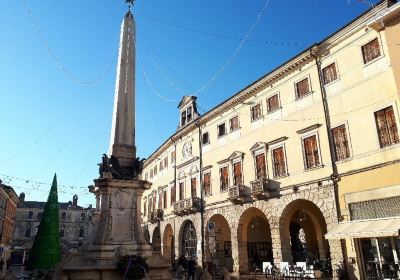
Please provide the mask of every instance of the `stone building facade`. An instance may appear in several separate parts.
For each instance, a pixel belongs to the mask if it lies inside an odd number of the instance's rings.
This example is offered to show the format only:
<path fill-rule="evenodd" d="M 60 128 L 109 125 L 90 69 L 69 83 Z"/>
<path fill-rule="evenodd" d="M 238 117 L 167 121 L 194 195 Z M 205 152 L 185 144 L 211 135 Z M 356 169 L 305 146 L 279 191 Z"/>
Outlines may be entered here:
<path fill-rule="evenodd" d="M 179 105 L 179 128 L 145 162 L 143 175 L 153 186 L 143 195 L 142 212 L 148 241 L 153 245 L 153 250 L 174 262 L 179 256 L 196 259 L 199 264 L 208 267 L 224 266 L 234 274 L 248 274 L 263 262 L 278 264 L 318 261 L 335 273 L 347 270 L 349 279 L 364 279 L 364 275 L 353 271 L 364 269 L 362 263 L 356 261 L 351 268 L 353 247 L 342 237 L 336 238 L 334 234 L 349 212 L 344 201 L 346 193 L 368 189 L 361 178 L 370 178 L 368 185 L 383 187 L 399 183 L 395 172 L 400 153 L 398 149 L 399 103 L 399 80 L 398 45 L 394 35 L 399 26 L 396 20 L 399 6 L 395 1 L 384 0 L 377 5 L 322 41 L 305 50 L 201 116 L 197 113 L 196 96 L 185 96 Z M 378 177 L 376 168 L 383 165 L 391 170 L 384 178 Z M 378 143 L 388 140 L 391 145 L 383 146 Z M 361 177 L 348 180 L 354 173 Z"/>
<path fill-rule="evenodd" d="M 94 209 L 82 207 L 78 205 L 78 196 L 74 194 L 72 201 L 59 203 L 60 234 L 62 254 L 66 254 L 70 252 L 74 252 L 79 247 L 86 243 L 93 229 L 93 224 L 92 219 Z M 21 193 L 19 197 L 20 202 L 16 211 L 16 217 L 15 228 L 13 233 L 12 250 L 12 264 L 23 264 L 33 244 L 34 238 L 39 225 L 46 202 L 30 201 L 25 201 L 25 194 Z"/>
<path fill-rule="evenodd" d="M 4 184 L 0 180 L 0 258 L 4 260 L 8 259 L 10 255 L 10 251 L 15 223 L 16 209 L 19 202 L 18 197 L 12 187 L 8 186 Z"/>

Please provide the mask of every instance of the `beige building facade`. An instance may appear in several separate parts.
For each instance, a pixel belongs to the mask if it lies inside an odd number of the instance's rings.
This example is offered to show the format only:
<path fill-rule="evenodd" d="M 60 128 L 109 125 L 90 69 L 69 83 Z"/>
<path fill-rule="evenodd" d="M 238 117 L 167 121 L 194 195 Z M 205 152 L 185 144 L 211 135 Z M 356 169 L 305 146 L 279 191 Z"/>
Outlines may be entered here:
<path fill-rule="evenodd" d="M 155 250 L 172 262 L 181 256 L 196 259 L 198 263 L 211 270 L 216 267 L 225 267 L 234 274 L 248 274 L 266 262 L 282 267 L 300 262 L 317 265 L 325 274 L 347 272 L 351 279 L 366 279 L 366 267 L 361 251 L 354 246 L 355 239 L 341 230 L 344 222 L 352 220 L 348 204 L 361 202 L 353 192 L 374 191 L 391 186 L 391 190 L 382 193 L 394 193 L 400 190 L 398 171 L 400 152 L 398 131 L 399 123 L 399 26 L 398 21 L 399 5 L 392 1 L 381 1 L 378 5 L 321 42 L 305 50 L 201 116 L 197 112 L 195 96 L 185 96 L 179 105 L 179 129 L 145 161 L 143 177 L 152 183 L 152 187 L 143 194 L 142 212 L 148 240 Z"/>

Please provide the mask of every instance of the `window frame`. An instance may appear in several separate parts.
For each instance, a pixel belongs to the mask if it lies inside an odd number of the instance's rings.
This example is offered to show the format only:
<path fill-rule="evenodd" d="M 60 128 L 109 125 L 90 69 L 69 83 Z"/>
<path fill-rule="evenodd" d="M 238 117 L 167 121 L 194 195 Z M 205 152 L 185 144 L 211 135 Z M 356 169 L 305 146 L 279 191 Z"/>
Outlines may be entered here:
<path fill-rule="evenodd" d="M 228 122 L 229 124 L 229 131 L 232 132 L 239 130 L 240 130 L 241 126 L 240 128 L 240 124 L 239 115 L 235 115 L 235 116 L 230 117 Z M 232 128 L 232 122 L 230 122 L 234 119 L 237 118 L 237 127 L 233 129 Z"/>
<path fill-rule="evenodd" d="M 203 184 L 204 194 L 205 196 L 209 196 L 212 195 L 212 183 L 211 170 L 206 170 L 208 171 L 203 171 Z M 209 193 L 206 192 L 205 177 L 207 174 L 209 177 Z"/>
<path fill-rule="evenodd" d="M 194 176 L 190 178 L 190 197 L 197 197 L 198 197 L 197 195 L 198 185 L 198 181 L 197 176 Z M 195 183 L 195 192 L 194 196 L 193 195 L 193 180 Z"/>
<path fill-rule="evenodd" d="M 285 143 L 280 143 L 278 144 L 273 146 L 272 145 L 270 149 L 271 151 L 271 158 L 273 178 L 276 179 L 285 177 L 289 176 L 287 158 L 286 151 L 286 147 Z M 283 158 L 285 166 L 285 174 L 281 175 L 280 173 L 279 176 L 276 172 L 275 167 L 275 163 L 274 150 L 278 150 L 276 149 L 282 149 L 283 153 Z"/>
<path fill-rule="evenodd" d="M 171 185 L 170 190 L 170 204 L 171 206 L 177 202 L 176 199 L 176 185 L 175 183 Z"/>
<path fill-rule="evenodd" d="M 232 182 L 233 186 L 237 186 L 245 184 L 244 183 L 244 178 L 243 165 L 243 161 L 242 157 L 237 157 L 239 158 L 232 159 L 231 163 L 232 167 Z M 240 164 L 240 169 L 241 173 L 239 185 L 236 181 L 235 183 L 236 180 L 234 167 L 236 164 Z"/>
<path fill-rule="evenodd" d="M 227 131 L 226 122 L 224 122 L 226 121 L 222 122 L 218 124 L 217 125 L 217 136 L 218 138 L 222 138 L 226 136 L 227 135 Z M 219 134 L 220 130 L 220 128 L 219 130 L 220 126 L 221 126 L 224 125 L 224 134 L 222 135 Z"/>
<path fill-rule="evenodd" d="M 179 181 L 178 186 L 179 200 L 177 201 L 181 201 L 184 200 L 186 196 L 185 195 L 185 181 Z M 181 183 L 183 187 L 182 188 L 183 191 L 182 196 L 182 200 L 181 197 Z"/>
<path fill-rule="evenodd" d="M 221 193 L 223 192 L 227 192 L 229 188 L 230 184 L 229 168 L 229 164 L 227 163 L 224 164 L 219 166 L 219 177 L 220 187 L 219 189 Z M 225 167 L 226 169 L 227 178 L 226 183 L 226 187 L 224 190 L 222 187 L 222 172 L 221 172 Z"/>
<path fill-rule="evenodd" d="M 182 127 L 186 125 L 191 122 L 194 118 L 193 117 L 194 110 L 192 105 L 190 105 L 181 110 L 180 118 L 180 122 L 181 126 Z M 190 115 L 190 120 L 189 118 Z"/>
<path fill-rule="evenodd" d="M 373 38 L 375 39 L 370 40 L 364 44 L 360 47 L 362 60 L 364 66 L 368 65 L 376 61 L 382 57 L 383 55 L 383 50 L 380 41 L 378 37 Z M 379 55 L 367 61 L 366 61 L 365 57 L 364 53 L 365 55 L 364 49 L 365 47 L 375 41 L 376 41 L 377 41 L 378 45 Z"/>
<path fill-rule="evenodd" d="M 304 78 L 299 79 L 294 82 L 295 96 L 295 100 L 299 100 L 304 98 L 312 94 L 313 92 L 311 84 L 311 78 L 309 74 L 305 76 L 302 77 Z M 299 96 L 298 89 L 297 85 L 301 82 L 305 80 L 307 79 L 308 83 L 308 88 L 309 92 L 304 94 L 301 96 Z"/>
<path fill-rule="evenodd" d="M 267 114 L 269 114 L 277 111 L 282 108 L 281 105 L 280 96 L 280 92 L 277 92 L 271 95 L 266 98 L 266 102 Z M 270 107 L 269 100 L 274 97 L 277 96 L 278 102 L 278 107 L 274 109 L 271 109 Z"/>
<path fill-rule="evenodd" d="M 263 118 L 264 117 L 263 112 L 262 101 L 259 102 L 251 106 L 250 109 L 251 122 L 255 122 Z M 255 118 L 253 114 L 253 108 L 257 107 L 255 106 L 259 106 L 260 108 L 260 114 L 259 116 Z"/>
<path fill-rule="evenodd" d="M 318 131 L 313 131 L 303 135 L 302 134 L 301 141 L 304 167 L 306 171 L 312 170 L 323 167 L 323 163 L 321 155 L 321 149 L 320 144 L 319 135 Z M 317 165 L 309 167 L 307 165 L 307 157 L 305 149 L 304 140 L 314 136 L 315 136 L 316 142 L 316 146 L 318 150 L 318 156 L 319 162 Z"/>
<path fill-rule="evenodd" d="M 210 136 L 209 131 L 204 131 L 203 133 L 202 131 L 201 144 L 202 147 L 210 144 Z M 204 135 L 207 135 L 207 141 L 205 144 L 204 141 Z"/>
<path fill-rule="evenodd" d="M 346 161 L 352 158 L 352 151 L 351 140 L 347 122 L 342 122 L 344 123 L 339 123 L 333 126 L 332 125 L 331 132 L 334 148 L 334 153 L 335 161 L 338 162 Z M 340 159 L 338 158 L 336 150 L 335 139 L 334 135 L 333 130 L 338 128 L 342 126 L 344 126 L 345 130 L 345 134 L 347 139 L 348 151 L 349 153 L 348 157 Z"/>
<path fill-rule="evenodd" d="M 379 109 L 373 112 L 374 116 L 374 119 L 376 130 L 377 141 L 380 149 L 385 149 L 391 147 L 400 143 L 399 126 L 399 121 L 396 112 L 395 107 L 397 110 L 397 108 L 394 103 Z M 385 146 L 383 146 L 381 142 L 381 138 L 379 132 L 378 122 L 376 117 L 378 112 L 385 111 L 390 108 L 391 108 L 392 112 L 393 112 L 394 122 L 396 129 L 398 142 L 392 142 L 392 139 L 390 139 L 391 143 Z M 388 127 L 387 121 L 386 123 L 386 127 Z M 385 114 L 385 121 L 386 119 L 386 112 Z"/>
<path fill-rule="evenodd" d="M 327 86 L 339 80 L 340 78 L 338 67 L 338 65 L 337 61 L 332 61 L 334 62 L 327 63 L 327 65 L 321 69 L 322 79 L 324 86 Z M 328 82 L 326 80 L 324 73 L 324 69 L 326 69 L 334 64 L 335 69 L 336 77 L 335 79 Z"/>

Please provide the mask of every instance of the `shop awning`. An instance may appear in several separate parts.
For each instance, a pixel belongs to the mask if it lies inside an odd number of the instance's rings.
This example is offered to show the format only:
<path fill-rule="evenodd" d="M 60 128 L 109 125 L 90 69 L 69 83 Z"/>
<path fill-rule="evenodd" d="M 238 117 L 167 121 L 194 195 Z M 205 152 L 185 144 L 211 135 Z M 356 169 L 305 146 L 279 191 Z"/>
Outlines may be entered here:
<path fill-rule="evenodd" d="M 394 219 L 367 220 L 369 221 L 355 221 L 343 223 L 338 224 L 334 229 L 325 234 L 325 239 L 334 239 L 357 238 L 370 238 L 374 237 L 395 236 L 399 236 L 400 224 L 400 218 Z"/>

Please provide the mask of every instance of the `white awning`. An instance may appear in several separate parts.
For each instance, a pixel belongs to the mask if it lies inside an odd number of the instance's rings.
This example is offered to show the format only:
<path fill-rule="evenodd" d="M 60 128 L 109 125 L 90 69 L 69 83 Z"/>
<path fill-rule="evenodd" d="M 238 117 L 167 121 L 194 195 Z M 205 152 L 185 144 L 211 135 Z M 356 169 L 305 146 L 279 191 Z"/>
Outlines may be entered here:
<path fill-rule="evenodd" d="M 374 237 L 395 236 L 399 236 L 400 224 L 400 218 L 393 218 L 391 219 L 370 220 L 362 221 L 355 221 L 343 223 L 339 223 L 336 227 L 325 235 L 325 239 L 334 239 L 357 238 L 370 238 Z"/>

